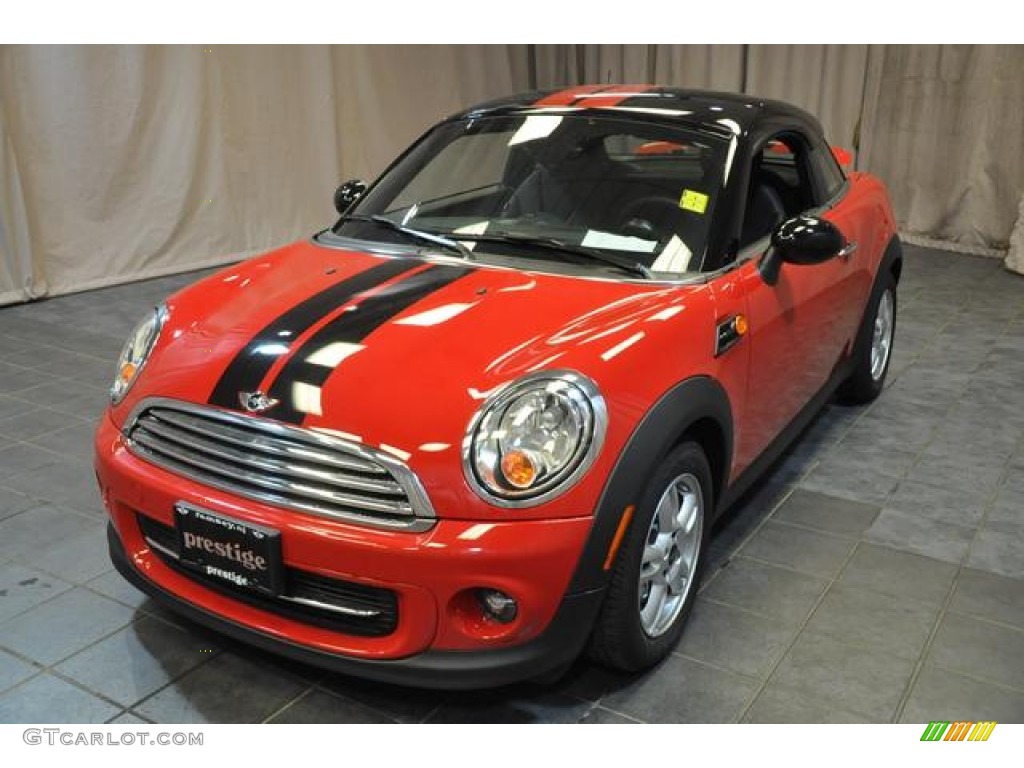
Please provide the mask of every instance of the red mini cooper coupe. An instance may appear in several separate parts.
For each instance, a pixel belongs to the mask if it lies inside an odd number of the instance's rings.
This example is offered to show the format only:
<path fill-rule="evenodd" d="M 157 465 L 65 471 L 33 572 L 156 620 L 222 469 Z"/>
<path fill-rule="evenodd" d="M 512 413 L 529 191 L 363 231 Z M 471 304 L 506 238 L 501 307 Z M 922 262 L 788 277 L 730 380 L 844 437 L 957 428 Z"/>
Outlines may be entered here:
<path fill-rule="evenodd" d="M 433 687 L 471 688 L 557 674 L 583 651 L 612 668 L 639 671 L 665 657 L 680 636 L 699 583 L 713 523 L 831 396 L 865 402 L 881 392 L 892 347 L 901 251 L 887 194 L 877 178 L 843 171 L 815 118 L 792 106 L 751 97 L 646 86 L 594 86 L 523 95 L 476 106 L 431 128 L 371 185 L 349 181 L 335 194 L 340 220 L 311 238 L 226 269 L 169 298 L 136 328 L 123 351 L 96 442 L 98 477 L 110 518 L 110 554 L 121 573 L 156 600 L 227 634 L 305 661 L 366 678 Z"/>

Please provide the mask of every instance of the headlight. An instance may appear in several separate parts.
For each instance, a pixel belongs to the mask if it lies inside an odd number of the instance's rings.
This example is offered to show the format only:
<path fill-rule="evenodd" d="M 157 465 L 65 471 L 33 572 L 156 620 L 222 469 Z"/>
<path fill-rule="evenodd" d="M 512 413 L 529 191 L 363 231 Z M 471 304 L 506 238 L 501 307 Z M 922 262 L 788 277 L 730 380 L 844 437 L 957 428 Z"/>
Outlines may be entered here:
<path fill-rule="evenodd" d="M 601 448 L 607 425 L 607 412 L 603 399 L 593 381 L 573 372 L 545 371 L 521 379 L 503 388 L 485 402 L 470 424 L 463 445 L 464 469 L 471 486 L 485 499 L 500 506 L 513 507 L 531 506 L 565 491 L 589 468 Z"/>
<path fill-rule="evenodd" d="M 122 350 L 117 366 L 115 378 L 110 391 L 110 397 L 113 404 L 120 403 L 135 381 L 146 362 L 156 342 L 167 316 L 166 305 L 161 305 L 135 327 Z"/>

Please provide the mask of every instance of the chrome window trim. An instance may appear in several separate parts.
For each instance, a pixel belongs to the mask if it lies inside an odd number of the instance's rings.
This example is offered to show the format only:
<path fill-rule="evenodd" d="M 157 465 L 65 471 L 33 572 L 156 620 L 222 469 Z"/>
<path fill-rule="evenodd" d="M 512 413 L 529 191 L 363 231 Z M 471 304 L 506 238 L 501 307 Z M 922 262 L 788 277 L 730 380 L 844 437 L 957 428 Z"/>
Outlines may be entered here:
<path fill-rule="evenodd" d="M 428 530 L 436 523 L 436 515 L 425 489 L 416 474 L 397 457 L 365 445 L 313 430 L 294 426 L 256 416 L 243 414 L 208 405 L 201 405 L 164 397 L 150 397 L 141 401 L 132 409 L 121 430 L 126 446 L 133 455 L 173 474 L 180 475 L 201 485 L 216 488 L 241 498 L 250 498 L 272 506 L 286 508 L 322 517 L 381 529 L 420 532 Z M 407 496 L 412 515 L 405 519 L 390 519 L 373 516 L 372 512 L 364 514 L 337 511 L 318 506 L 314 501 L 303 503 L 266 491 L 242 490 L 228 482 L 224 482 L 174 467 L 169 467 L 143 445 L 130 437 L 141 416 L 151 408 L 162 408 L 217 420 L 230 426 L 259 430 L 270 435 L 320 447 L 384 466 Z"/>

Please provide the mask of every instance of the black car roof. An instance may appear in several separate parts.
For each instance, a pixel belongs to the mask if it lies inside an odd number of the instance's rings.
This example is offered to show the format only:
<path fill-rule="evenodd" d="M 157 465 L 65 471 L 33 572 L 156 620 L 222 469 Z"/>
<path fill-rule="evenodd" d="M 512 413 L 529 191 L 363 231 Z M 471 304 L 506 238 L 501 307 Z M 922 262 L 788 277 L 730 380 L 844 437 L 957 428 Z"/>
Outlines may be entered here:
<path fill-rule="evenodd" d="M 600 104 L 600 111 L 622 112 L 636 119 L 668 120 L 697 125 L 717 132 L 746 135 L 757 125 L 765 122 L 798 124 L 820 135 L 822 131 L 819 121 L 808 112 L 785 102 L 743 94 L 663 86 L 643 85 L 621 92 L 622 86 L 597 86 L 602 90 L 594 91 L 595 86 L 533 91 L 509 96 L 475 105 L 455 115 L 454 120 L 484 115 L 544 111 L 589 111 L 588 102 Z"/>

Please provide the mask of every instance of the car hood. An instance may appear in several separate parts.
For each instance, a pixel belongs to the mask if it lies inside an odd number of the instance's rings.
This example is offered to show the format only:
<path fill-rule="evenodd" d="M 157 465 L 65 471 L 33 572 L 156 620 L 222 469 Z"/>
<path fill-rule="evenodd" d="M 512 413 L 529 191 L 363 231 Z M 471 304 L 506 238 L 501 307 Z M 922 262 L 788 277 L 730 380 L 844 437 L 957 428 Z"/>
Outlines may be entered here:
<path fill-rule="evenodd" d="M 441 261 L 382 256 L 328 248 L 307 241 L 252 259 L 204 280 L 168 300 L 170 318 L 144 374 L 124 405 L 126 410 L 145 396 L 168 397 L 242 411 L 239 398 L 260 391 L 276 402 L 262 416 L 341 435 L 392 452 L 402 458 L 457 448 L 472 415 L 490 393 L 522 375 L 542 369 L 571 369 L 589 376 L 605 388 L 608 371 L 636 364 L 646 339 L 685 308 L 685 298 L 702 290 L 536 273 L 489 267 L 456 259 Z"/>

